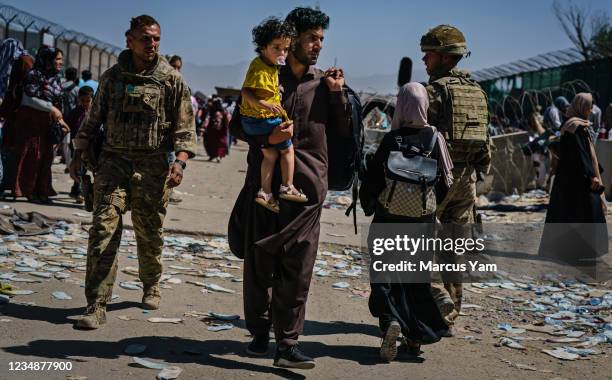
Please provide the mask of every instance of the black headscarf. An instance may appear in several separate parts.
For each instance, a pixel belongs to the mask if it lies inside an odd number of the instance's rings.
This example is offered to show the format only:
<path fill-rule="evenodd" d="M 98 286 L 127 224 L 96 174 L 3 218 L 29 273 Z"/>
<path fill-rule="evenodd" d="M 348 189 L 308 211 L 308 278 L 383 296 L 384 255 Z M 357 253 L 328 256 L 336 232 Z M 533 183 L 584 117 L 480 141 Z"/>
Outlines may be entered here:
<path fill-rule="evenodd" d="M 42 73 L 47 76 L 52 76 L 58 74 L 59 71 L 55 68 L 55 59 L 59 53 L 63 53 L 60 49 L 48 47 L 44 46 L 39 49 L 37 53 L 34 68 L 38 70 Z"/>

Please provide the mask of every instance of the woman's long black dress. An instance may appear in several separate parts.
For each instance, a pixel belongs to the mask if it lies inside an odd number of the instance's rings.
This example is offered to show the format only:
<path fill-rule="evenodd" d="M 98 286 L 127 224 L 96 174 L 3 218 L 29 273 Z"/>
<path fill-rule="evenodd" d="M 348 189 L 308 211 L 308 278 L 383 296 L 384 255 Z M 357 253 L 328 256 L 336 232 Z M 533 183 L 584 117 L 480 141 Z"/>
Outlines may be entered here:
<path fill-rule="evenodd" d="M 602 255 L 608 252 L 608 236 L 605 216 L 603 212 L 601 195 L 591 191 L 591 179 L 596 175 L 591 158 L 588 131 L 586 127 L 582 126 L 577 128 L 575 133 L 564 133 L 560 140 L 560 158 L 551 192 L 540 249 L 540 255 L 571 262 L 585 261 Z"/>
<path fill-rule="evenodd" d="M 447 332 L 448 328 L 431 294 L 431 283 L 370 283 L 371 293 L 369 300 L 369 308 L 373 316 L 379 318 L 379 327 L 384 333 L 391 321 L 397 321 L 400 325 L 404 336 L 414 342 L 425 344 L 437 342 Z M 389 156 L 389 152 L 398 148 L 394 137 L 420 134 L 425 145 L 431 140 L 432 128 L 412 128 L 404 127 L 390 132 L 385 135 L 374 156 L 367 166 L 367 170 L 360 188 L 360 202 L 367 216 L 374 214 L 373 223 L 428 223 L 430 227 L 435 222 L 435 215 L 430 215 L 420 218 L 394 217 L 387 214 L 377 199 L 379 195 L 385 188 L 384 164 Z M 439 198 L 445 194 L 445 186 L 439 181 L 436 191 Z M 431 157 L 437 159 L 437 149 L 433 149 Z"/>

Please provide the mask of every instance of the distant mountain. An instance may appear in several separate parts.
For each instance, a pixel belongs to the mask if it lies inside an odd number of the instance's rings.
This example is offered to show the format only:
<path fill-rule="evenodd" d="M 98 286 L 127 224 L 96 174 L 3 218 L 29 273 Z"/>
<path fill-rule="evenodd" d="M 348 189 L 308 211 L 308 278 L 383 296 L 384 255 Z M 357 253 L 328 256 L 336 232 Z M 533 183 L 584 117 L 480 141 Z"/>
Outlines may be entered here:
<path fill-rule="evenodd" d="M 194 91 L 201 91 L 208 95 L 215 93 L 215 86 L 240 88 L 249 63 L 248 60 L 234 64 L 226 65 L 196 65 L 185 62 L 183 67 L 182 72 L 190 87 Z M 397 91 L 396 83 L 397 79 L 397 74 L 370 74 L 365 76 L 357 75 L 347 75 L 347 82 L 353 88 L 358 91 L 372 92 L 383 94 L 395 94 Z M 425 73 L 424 69 L 417 69 L 413 71 L 413 81 L 425 81 L 427 77 Z"/>
<path fill-rule="evenodd" d="M 364 76 L 355 76 L 347 75 L 347 83 L 353 88 L 358 91 L 361 91 L 373 93 L 377 93 L 382 95 L 395 94 L 397 93 L 397 74 L 375 74 Z M 412 81 L 417 81 L 421 82 L 427 80 L 427 76 L 424 69 L 416 69 L 418 70 L 413 70 Z"/>
<path fill-rule="evenodd" d="M 248 60 L 234 64 L 224 65 L 196 65 L 188 63 L 183 64 L 182 73 L 193 92 L 197 91 L 201 91 L 207 95 L 215 94 L 215 86 L 240 88 L 249 64 Z"/>

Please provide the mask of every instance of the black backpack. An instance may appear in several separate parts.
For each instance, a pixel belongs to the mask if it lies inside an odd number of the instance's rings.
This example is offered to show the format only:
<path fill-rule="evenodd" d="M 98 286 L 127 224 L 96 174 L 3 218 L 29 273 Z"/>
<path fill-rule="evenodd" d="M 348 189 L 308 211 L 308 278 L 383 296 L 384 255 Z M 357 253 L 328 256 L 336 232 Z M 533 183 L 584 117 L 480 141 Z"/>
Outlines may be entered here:
<path fill-rule="evenodd" d="M 385 187 L 377 199 L 388 215 L 417 218 L 435 213 L 437 205 L 435 186 L 439 178 L 438 172 L 438 160 L 430 157 L 438 138 L 438 133 L 435 128 L 428 144 L 422 144 L 420 136 L 395 136 L 397 148 L 391 151 L 385 163 Z"/>
<path fill-rule="evenodd" d="M 363 173 L 362 161 L 364 141 L 363 110 L 359 96 L 354 90 L 345 85 L 348 100 L 351 106 L 352 136 L 348 137 L 340 137 L 333 133 L 328 133 L 327 137 L 328 149 L 328 189 L 332 191 L 345 191 L 352 188 L 352 197 L 353 201 L 346 211 L 344 215 L 349 216 L 352 210 L 355 232 L 357 235 L 357 224 L 356 209 L 358 197 L 358 191 L 359 179 Z"/>

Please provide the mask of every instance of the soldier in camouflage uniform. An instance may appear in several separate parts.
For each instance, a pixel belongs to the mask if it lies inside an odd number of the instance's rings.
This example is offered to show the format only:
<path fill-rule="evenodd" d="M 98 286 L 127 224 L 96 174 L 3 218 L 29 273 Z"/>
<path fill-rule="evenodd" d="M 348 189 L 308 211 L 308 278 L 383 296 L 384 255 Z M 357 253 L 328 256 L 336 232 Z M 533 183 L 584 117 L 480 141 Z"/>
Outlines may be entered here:
<path fill-rule="evenodd" d="M 456 68 L 459 61 L 468 52 L 464 36 L 457 28 L 447 25 L 439 25 L 426 33 L 421 40 L 421 50 L 425 53 L 423 60 L 430 78 L 427 88 L 430 104 L 428 115 L 429 124 L 435 126 L 444 134 L 454 166 L 453 172 L 454 182 L 445 198 L 438 206 L 437 215 L 440 221 L 446 225 L 442 232 L 447 237 L 454 238 L 471 237 L 471 230 L 467 225 L 475 222 L 476 179 L 489 171 L 490 163 L 490 141 L 487 130 L 489 115 L 486 95 L 479 85 L 466 72 Z M 432 292 L 442 313 L 450 324 L 460 311 L 462 296 L 462 286 L 461 279 L 455 276 L 443 275 L 444 287 L 439 284 L 432 284 Z M 438 259 L 450 258 L 455 257 L 451 255 L 441 255 Z"/>
<path fill-rule="evenodd" d="M 74 141 L 76 152 L 71 167 L 73 179 L 82 159 L 94 174 L 94 202 L 93 221 L 89 236 L 85 289 L 87 308 L 84 315 L 77 323 L 78 328 L 95 329 L 105 322 L 106 303 L 110 300 L 117 269 L 117 251 L 120 244 L 122 229 L 122 214 L 131 208 L 139 261 L 139 276 L 144 288 L 143 308 L 158 309 L 160 301 L 159 281 L 162 271 L 161 255 L 163 244 L 162 229 L 170 189 L 181 183 L 187 159 L 195 155 L 195 125 L 188 87 L 178 71 L 174 70 L 158 52 L 160 37 L 160 25 L 152 17 L 144 15 L 132 19 L 130 29 L 126 33 L 129 48 L 120 54 L 117 63 L 102 75 L 93 108 Z M 92 147 L 102 124 L 104 136 L 101 154 L 97 157 Z M 172 165 L 168 165 L 167 154 L 170 150 L 176 151 L 176 159 Z"/>

